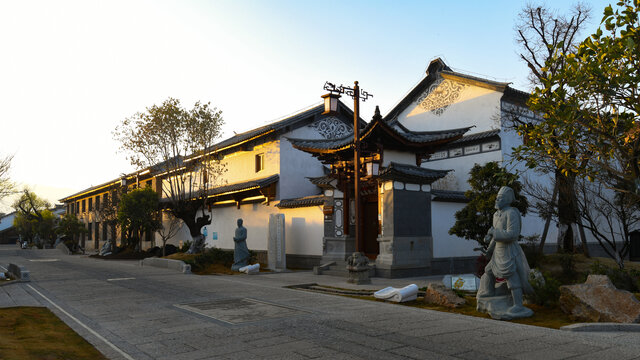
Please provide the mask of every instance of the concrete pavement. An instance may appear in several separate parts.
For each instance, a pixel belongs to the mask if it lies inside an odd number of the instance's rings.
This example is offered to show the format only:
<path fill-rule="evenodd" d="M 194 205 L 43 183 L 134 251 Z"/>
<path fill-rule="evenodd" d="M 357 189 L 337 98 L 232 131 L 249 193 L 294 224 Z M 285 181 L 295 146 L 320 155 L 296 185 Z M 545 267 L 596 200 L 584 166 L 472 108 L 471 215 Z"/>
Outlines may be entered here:
<path fill-rule="evenodd" d="M 345 279 L 303 272 L 252 275 L 216 276 L 187 275 L 164 269 L 138 266 L 137 262 L 108 262 L 85 257 L 64 255 L 56 250 L 32 251 L 0 246 L 0 264 L 14 262 L 25 266 L 31 273 L 32 283 L 19 283 L 0 287 L 0 307 L 23 305 L 46 306 L 108 357 L 114 359 L 377 359 L 574 359 L 640 359 L 640 333 L 574 333 L 382 303 L 288 289 L 283 286 L 311 283 L 347 288 Z M 388 286 L 398 287 L 413 283 L 423 286 L 432 278 L 408 279 L 375 279 L 373 285 L 351 287 L 376 289 Z"/>

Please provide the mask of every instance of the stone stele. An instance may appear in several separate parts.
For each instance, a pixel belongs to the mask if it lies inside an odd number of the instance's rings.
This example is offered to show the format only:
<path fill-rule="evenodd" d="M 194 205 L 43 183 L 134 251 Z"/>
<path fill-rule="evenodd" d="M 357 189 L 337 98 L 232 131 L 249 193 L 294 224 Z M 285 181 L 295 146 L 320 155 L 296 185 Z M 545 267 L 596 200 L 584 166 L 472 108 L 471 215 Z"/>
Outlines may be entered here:
<path fill-rule="evenodd" d="M 458 296 L 455 292 L 451 290 L 446 288 L 443 284 L 433 283 L 429 283 L 429 284 L 425 293 L 424 300 L 427 303 L 440 305 L 451 308 L 456 308 L 460 307 L 466 303 L 465 299 Z"/>
<path fill-rule="evenodd" d="M 561 295 L 559 301 L 561 309 L 577 320 L 589 322 L 607 322 L 630 323 L 640 323 L 640 303 L 633 294 L 627 291 L 617 289 L 606 275 L 589 275 L 585 283 L 583 284 L 560 286 Z"/>

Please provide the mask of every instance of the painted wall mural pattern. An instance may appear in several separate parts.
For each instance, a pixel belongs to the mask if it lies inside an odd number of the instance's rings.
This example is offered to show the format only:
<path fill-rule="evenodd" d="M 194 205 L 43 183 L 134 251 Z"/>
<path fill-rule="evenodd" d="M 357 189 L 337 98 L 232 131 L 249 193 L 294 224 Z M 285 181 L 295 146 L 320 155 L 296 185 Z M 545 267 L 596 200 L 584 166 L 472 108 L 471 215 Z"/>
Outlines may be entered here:
<path fill-rule="evenodd" d="M 460 83 L 453 81 L 440 78 L 433 83 L 418 99 L 417 104 L 425 110 L 429 111 L 438 116 L 442 115 L 450 105 L 452 105 L 459 98 L 462 93 L 469 85 Z"/>
<path fill-rule="evenodd" d="M 315 129 L 326 139 L 337 139 L 342 138 L 353 133 L 352 127 L 346 124 L 337 118 L 333 117 L 329 117 L 313 122 L 310 126 Z"/>

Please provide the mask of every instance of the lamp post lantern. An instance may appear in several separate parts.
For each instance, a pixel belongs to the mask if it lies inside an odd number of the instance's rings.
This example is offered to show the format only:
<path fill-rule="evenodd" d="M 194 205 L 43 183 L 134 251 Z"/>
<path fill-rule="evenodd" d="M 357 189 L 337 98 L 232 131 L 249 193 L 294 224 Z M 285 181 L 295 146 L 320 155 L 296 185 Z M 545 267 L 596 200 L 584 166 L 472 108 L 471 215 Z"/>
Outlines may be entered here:
<path fill-rule="evenodd" d="M 356 252 L 364 252 L 364 242 L 362 238 L 362 231 L 361 227 L 362 223 L 361 215 L 362 215 L 360 203 L 360 141 L 359 134 L 360 130 L 359 123 L 359 100 L 366 101 L 369 97 L 373 97 L 373 95 L 359 88 L 359 82 L 355 80 L 353 89 L 342 85 L 336 87 L 333 83 L 325 82 L 324 89 L 334 94 L 346 94 L 354 99 L 354 149 L 354 189 L 355 219 L 355 248 Z"/>

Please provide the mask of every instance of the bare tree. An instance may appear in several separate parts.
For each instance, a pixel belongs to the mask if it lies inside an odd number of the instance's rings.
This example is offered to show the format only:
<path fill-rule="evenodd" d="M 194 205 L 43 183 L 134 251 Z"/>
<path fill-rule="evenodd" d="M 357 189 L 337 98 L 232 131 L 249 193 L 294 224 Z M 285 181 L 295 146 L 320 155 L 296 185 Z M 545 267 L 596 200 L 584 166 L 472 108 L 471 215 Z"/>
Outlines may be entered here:
<path fill-rule="evenodd" d="M 634 195 L 627 192 L 614 192 L 600 182 L 592 182 L 582 179 L 576 182 L 577 196 L 577 201 L 584 226 L 598 242 L 602 248 L 618 265 L 620 269 L 624 269 L 624 261 L 630 250 L 630 232 L 640 224 L 640 203 Z"/>
<path fill-rule="evenodd" d="M 529 3 L 519 13 L 518 21 L 515 26 L 516 40 L 522 51 L 519 56 L 527 65 L 530 70 L 529 79 L 534 86 L 539 85 L 542 79 L 548 78 L 548 73 L 556 73 L 564 64 L 560 62 L 549 67 L 546 66 L 548 60 L 560 53 L 567 54 L 575 52 L 575 46 L 581 40 L 577 38 L 585 23 L 590 17 L 591 9 L 583 3 L 577 3 L 572 8 L 569 15 L 558 14 L 557 11 L 551 10 L 542 6 Z"/>
<path fill-rule="evenodd" d="M 166 256 L 166 244 L 169 239 L 175 236 L 182 227 L 184 223 L 181 219 L 175 217 L 171 212 L 167 211 L 163 211 L 161 214 L 162 220 L 162 226 L 158 232 L 161 238 L 162 242 L 162 249 L 163 257 Z M 166 222 L 164 221 L 165 215 L 167 220 Z"/>
<path fill-rule="evenodd" d="M 8 155 L 0 160 L 0 199 L 1 199 L 13 193 L 15 188 L 15 184 L 10 180 L 9 173 L 11 167 L 11 163 L 13 159 L 13 155 Z"/>

